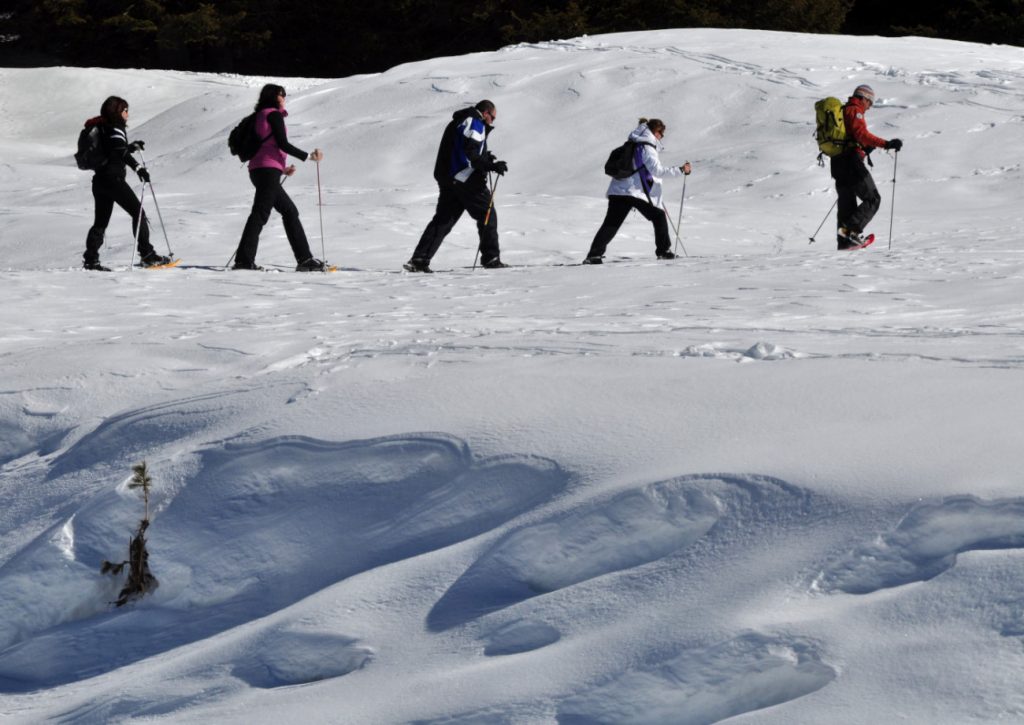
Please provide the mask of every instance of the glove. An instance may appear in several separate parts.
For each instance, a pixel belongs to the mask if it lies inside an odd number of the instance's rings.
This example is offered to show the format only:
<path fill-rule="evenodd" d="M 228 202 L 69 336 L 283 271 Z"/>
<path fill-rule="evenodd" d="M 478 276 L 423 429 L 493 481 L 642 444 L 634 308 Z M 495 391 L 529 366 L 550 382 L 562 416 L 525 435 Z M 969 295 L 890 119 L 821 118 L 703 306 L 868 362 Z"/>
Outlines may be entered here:
<path fill-rule="evenodd" d="M 493 171 L 493 167 L 496 160 L 495 156 L 492 152 L 488 151 L 479 156 L 475 161 L 471 161 L 472 168 L 484 171 Z"/>
<path fill-rule="evenodd" d="M 144 141 L 140 140 L 137 140 L 128 145 L 127 150 L 130 153 L 134 153 L 140 150 L 144 150 Z"/>
<path fill-rule="evenodd" d="M 144 183 L 150 183 L 151 179 L 149 173 L 145 167 L 141 167 L 137 169 L 137 173 L 140 180 Z"/>
<path fill-rule="evenodd" d="M 898 152 L 901 150 L 903 144 L 900 139 L 896 138 L 897 139 L 892 139 L 886 142 L 884 146 L 884 150 L 894 150 Z"/>
<path fill-rule="evenodd" d="M 488 170 L 496 172 L 499 176 L 503 176 L 508 170 L 508 164 L 504 161 L 497 161 L 491 164 Z"/>

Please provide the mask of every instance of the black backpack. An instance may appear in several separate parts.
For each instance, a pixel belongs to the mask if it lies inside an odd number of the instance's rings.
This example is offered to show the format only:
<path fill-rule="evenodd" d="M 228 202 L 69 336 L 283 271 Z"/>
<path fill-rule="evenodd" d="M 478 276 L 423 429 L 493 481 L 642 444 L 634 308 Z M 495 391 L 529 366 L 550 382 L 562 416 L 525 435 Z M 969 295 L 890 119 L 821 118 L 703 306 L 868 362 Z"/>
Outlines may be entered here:
<path fill-rule="evenodd" d="M 648 142 L 636 142 L 629 140 L 611 152 L 605 164 L 604 170 L 606 174 L 616 179 L 627 179 L 643 167 L 634 166 L 634 151 L 638 145 L 655 146 Z"/>
<path fill-rule="evenodd" d="M 256 114 L 255 112 L 242 119 L 230 133 L 228 139 L 228 146 L 231 153 L 239 158 L 240 162 L 246 162 L 252 159 L 259 151 L 262 146 L 273 134 L 270 134 L 264 138 L 259 137 L 256 132 Z"/>
<path fill-rule="evenodd" d="M 83 127 L 78 138 L 77 150 L 74 155 L 78 168 L 82 170 L 97 170 L 106 164 L 108 160 L 101 146 L 101 128 L 97 125 Z"/>

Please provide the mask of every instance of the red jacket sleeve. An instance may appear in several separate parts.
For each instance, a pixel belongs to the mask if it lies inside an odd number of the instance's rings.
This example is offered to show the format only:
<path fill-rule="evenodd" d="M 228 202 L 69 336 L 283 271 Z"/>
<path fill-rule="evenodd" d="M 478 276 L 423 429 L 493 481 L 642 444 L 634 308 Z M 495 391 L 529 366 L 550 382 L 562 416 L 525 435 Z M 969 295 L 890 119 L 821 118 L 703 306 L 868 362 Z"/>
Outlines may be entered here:
<path fill-rule="evenodd" d="M 874 135 L 868 131 L 864 115 L 865 110 L 862 103 L 857 98 L 851 98 L 844 107 L 844 123 L 846 128 L 847 136 L 860 145 L 863 149 L 882 148 L 886 144 L 886 140 Z"/>

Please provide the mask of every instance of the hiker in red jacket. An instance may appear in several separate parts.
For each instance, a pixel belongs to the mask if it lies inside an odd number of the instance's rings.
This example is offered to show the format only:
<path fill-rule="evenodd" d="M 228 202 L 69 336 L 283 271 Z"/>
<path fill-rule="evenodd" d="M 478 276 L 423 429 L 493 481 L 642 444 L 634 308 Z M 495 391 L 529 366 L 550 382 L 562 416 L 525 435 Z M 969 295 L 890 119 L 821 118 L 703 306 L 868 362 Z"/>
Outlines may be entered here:
<path fill-rule="evenodd" d="M 831 174 L 835 182 L 838 195 L 837 240 L 839 250 L 860 248 L 867 242 L 862 232 L 879 209 L 881 197 L 864 161 L 871 163 L 867 155 L 874 148 L 892 149 L 898 153 L 903 142 L 899 139 L 885 140 L 868 132 L 864 114 L 873 106 L 875 95 L 873 89 L 867 85 L 859 85 L 843 108 L 844 123 L 849 144 L 845 151 L 831 159 Z"/>

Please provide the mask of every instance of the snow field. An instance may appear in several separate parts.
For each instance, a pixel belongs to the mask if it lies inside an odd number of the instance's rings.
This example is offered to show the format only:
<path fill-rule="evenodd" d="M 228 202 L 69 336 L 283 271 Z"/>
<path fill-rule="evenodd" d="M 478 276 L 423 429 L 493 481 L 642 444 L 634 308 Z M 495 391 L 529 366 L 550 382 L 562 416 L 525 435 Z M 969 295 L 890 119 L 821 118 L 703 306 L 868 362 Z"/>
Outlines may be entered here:
<path fill-rule="evenodd" d="M 1020 409 L 1024 387 L 1019 143 L 1024 113 L 1021 50 L 924 39 L 818 37 L 745 31 L 674 30 L 555 41 L 400 66 L 385 73 L 344 79 L 288 79 L 290 138 L 303 149 L 323 148 L 321 210 L 310 164 L 287 182 L 316 250 L 322 210 L 327 257 L 342 268 L 333 275 L 296 275 L 277 219 L 264 230 L 258 259 L 281 273 L 223 273 L 252 200 L 244 172 L 226 153 L 226 137 L 266 79 L 136 70 L 0 69 L 4 89 L 29 102 L 0 110 L 3 280 L 0 290 L 0 716 L 12 722 L 693 723 L 1013 722 L 1024 717 L 1019 681 L 1024 636 Z M 130 226 L 116 210 L 101 258 L 119 271 L 100 276 L 77 269 L 92 210 L 87 178 L 69 162 L 77 127 L 112 92 L 131 101 L 133 137 L 142 138 L 170 241 L 183 266 L 161 272 L 129 271 Z M 476 230 L 464 219 L 441 248 L 432 277 L 398 273 L 434 208 L 431 166 L 439 132 L 452 111 L 488 96 L 499 106 L 493 148 L 511 166 L 497 193 L 503 257 L 520 268 L 471 272 Z M 873 174 L 884 197 L 872 249 L 837 255 L 828 220 L 814 245 L 807 241 L 834 198 L 827 172 L 815 166 L 812 102 L 864 82 L 879 94 L 868 125 L 882 137 L 901 137 L 891 251 L 888 227 L 895 157 L 877 152 Z M 667 121 L 665 160 L 693 162 L 681 228 L 690 259 L 655 262 L 649 225 L 630 217 L 608 251 L 621 262 L 598 268 L 552 266 L 581 260 L 604 212 L 602 162 L 643 114 Z M 101 560 L 120 557 L 143 507 L 127 484 L 131 464 L 146 459 L 156 482 L 149 544 L 158 590 L 126 610 L 110 609 L 120 583 L 98 573 Z M 669 179 L 665 192 L 674 218 L 683 185 Z"/>

